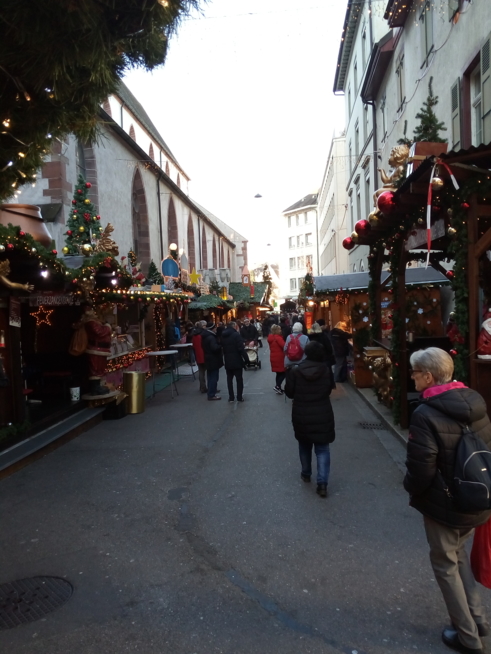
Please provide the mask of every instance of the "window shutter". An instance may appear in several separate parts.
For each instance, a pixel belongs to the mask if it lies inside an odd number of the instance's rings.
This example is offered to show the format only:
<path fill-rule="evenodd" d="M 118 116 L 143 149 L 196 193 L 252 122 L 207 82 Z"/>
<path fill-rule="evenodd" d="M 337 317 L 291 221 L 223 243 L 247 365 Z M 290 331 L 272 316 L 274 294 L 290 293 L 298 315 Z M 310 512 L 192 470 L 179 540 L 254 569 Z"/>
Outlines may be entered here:
<path fill-rule="evenodd" d="M 481 71 L 481 99 L 482 125 L 483 143 L 487 144 L 491 142 L 491 34 L 484 43 L 481 49 L 480 59 Z"/>
<path fill-rule="evenodd" d="M 451 107 L 452 117 L 451 121 L 452 129 L 452 149 L 455 150 L 460 149 L 461 145 L 461 134 L 460 89 L 460 79 L 459 77 L 451 88 Z"/>

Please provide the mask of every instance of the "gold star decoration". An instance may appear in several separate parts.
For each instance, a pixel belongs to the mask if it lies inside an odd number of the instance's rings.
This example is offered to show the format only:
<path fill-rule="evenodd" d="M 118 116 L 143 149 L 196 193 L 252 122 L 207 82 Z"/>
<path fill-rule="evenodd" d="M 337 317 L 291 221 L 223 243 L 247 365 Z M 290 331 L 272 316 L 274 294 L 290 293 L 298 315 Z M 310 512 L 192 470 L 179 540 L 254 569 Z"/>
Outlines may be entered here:
<path fill-rule="evenodd" d="M 195 268 L 193 266 L 193 270 L 192 272 L 189 276 L 190 283 L 193 285 L 198 285 L 201 278 L 201 274 L 197 273 Z"/>
<path fill-rule="evenodd" d="M 43 306 L 39 306 L 38 311 L 30 314 L 31 316 L 35 318 L 36 322 L 36 328 L 40 327 L 40 325 L 45 324 L 49 326 L 52 326 L 50 319 L 52 312 L 53 314 L 53 309 L 47 309 Z"/>

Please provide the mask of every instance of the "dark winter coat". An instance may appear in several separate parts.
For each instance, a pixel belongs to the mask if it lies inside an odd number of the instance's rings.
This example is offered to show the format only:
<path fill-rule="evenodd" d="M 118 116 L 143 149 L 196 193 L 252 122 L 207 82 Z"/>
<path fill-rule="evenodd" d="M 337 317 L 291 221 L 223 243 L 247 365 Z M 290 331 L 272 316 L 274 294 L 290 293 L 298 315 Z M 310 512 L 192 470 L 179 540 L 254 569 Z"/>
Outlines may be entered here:
<path fill-rule="evenodd" d="M 284 348 L 285 342 L 281 336 L 277 334 L 270 334 L 267 339 L 270 349 L 270 358 L 271 368 L 272 372 L 278 373 L 285 372 L 284 357 Z"/>
<path fill-rule="evenodd" d="M 203 330 L 202 337 L 202 347 L 204 352 L 205 366 L 207 371 L 219 370 L 223 366 L 223 361 L 222 348 L 219 342 L 216 334 L 209 330 Z"/>
<path fill-rule="evenodd" d="M 335 436 L 335 428 L 334 415 L 329 397 L 333 383 L 331 369 L 323 362 L 317 362 L 306 360 L 288 369 L 285 390 L 287 397 L 293 399 L 292 414 L 292 421 L 296 439 L 321 444 L 333 443 Z"/>
<path fill-rule="evenodd" d="M 226 327 L 221 335 L 221 340 L 226 370 L 236 370 L 241 368 L 249 361 L 245 349 L 243 340 L 238 332 L 232 327 Z"/>
<path fill-rule="evenodd" d="M 243 325 L 240 330 L 240 335 L 244 342 L 258 341 L 258 333 L 257 329 L 254 325 L 250 323 L 249 325 Z"/>
<path fill-rule="evenodd" d="M 404 487 L 411 497 L 409 504 L 425 515 L 445 525 L 456 528 L 469 528 L 485 523 L 491 515 L 491 511 L 471 513 L 463 513 L 444 489 L 446 484 L 451 491 L 453 481 L 456 453 L 456 449 L 462 433 L 462 428 L 458 423 L 470 425 L 472 430 L 476 432 L 489 447 L 491 443 L 491 424 L 486 412 L 486 406 L 482 396 L 458 382 L 430 388 L 430 396 L 422 399 L 412 415 L 408 442 L 406 463 L 407 471 L 404 481 Z"/>
<path fill-rule="evenodd" d="M 202 335 L 205 330 L 200 327 L 194 329 L 192 336 L 192 342 L 196 360 L 196 364 L 204 364 L 205 358 L 203 349 L 202 344 Z"/>
<path fill-rule="evenodd" d="M 319 342 L 324 348 L 326 355 L 326 360 L 327 364 L 331 366 L 335 364 L 335 358 L 333 353 L 333 349 L 329 338 L 325 332 L 320 333 L 316 333 L 308 334 L 309 340 Z"/>
<path fill-rule="evenodd" d="M 283 340 L 287 341 L 286 340 L 286 339 L 292 332 L 292 331 L 291 327 L 286 324 L 286 322 L 280 322 L 280 326 L 282 333 Z"/>
<path fill-rule="evenodd" d="M 334 356 L 339 358 L 348 356 L 350 347 L 349 340 L 352 336 L 351 334 L 344 331 L 338 328 L 334 328 L 331 332 L 330 335 Z"/>

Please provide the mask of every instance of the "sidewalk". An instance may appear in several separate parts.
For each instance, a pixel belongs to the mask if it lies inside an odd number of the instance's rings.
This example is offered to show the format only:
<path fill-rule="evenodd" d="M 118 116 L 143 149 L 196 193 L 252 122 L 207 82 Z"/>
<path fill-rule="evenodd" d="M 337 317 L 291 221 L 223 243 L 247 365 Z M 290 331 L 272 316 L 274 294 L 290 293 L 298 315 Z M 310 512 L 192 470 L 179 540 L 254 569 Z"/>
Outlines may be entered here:
<path fill-rule="evenodd" d="M 379 402 L 372 388 L 358 388 L 352 383 L 353 387 L 364 401 L 372 410 L 380 420 L 384 426 L 388 429 L 406 446 L 408 440 L 409 430 L 394 424 L 391 410 L 383 404 Z"/>

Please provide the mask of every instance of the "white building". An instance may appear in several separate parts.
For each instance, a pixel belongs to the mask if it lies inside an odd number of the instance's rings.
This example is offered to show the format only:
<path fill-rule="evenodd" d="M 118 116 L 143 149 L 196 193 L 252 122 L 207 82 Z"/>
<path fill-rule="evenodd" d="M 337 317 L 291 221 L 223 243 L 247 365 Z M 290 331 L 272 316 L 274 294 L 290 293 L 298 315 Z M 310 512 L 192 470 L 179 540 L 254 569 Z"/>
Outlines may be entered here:
<path fill-rule="evenodd" d="M 319 275 L 318 221 L 317 216 L 317 203 L 318 193 L 307 195 L 297 202 L 283 211 L 283 221 L 285 252 L 280 272 L 282 295 L 285 299 L 293 299 L 298 297 L 302 282 L 310 265 L 314 275 Z"/>
<path fill-rule="evenodd" d="M 377 166 L 377 124 L 375 118 L 375 108 L 363 102 L 360 93 L 374 46 L 390 31 L 380 11 L 373 11 L 371 0 L 364 2 L 348 2 L 334 83 L 334 93 L 345 95 L 346 123 L 346 157 L 347 167 L 346 176 L 347 234 L 350 235 L 357 221 L 367 217 L 371 210 L 373 192 L 379 185 Z M 357 246 L 349 252 L 349 272 L 357 272 L 368 269 L 367 262 L 368 248 L 364 246 Z"/>
<path fill-rule="evenodd" d="M 348 205 L 346 201 L 346 177 L 347 170 L 345 152 L 346 138 L 342 137 L 333 138 L 318 200 L 319 247 L 320 257 L 319 275 L 326 275 L 339 274 L 349 272 L 349 260 L 348 251 L 342 247 L 342 240 L 352 232 L 347 230 L 349 226 Z"/>
<path fill-rule="evenodd" d="M 386 168 L 390 150 L 405 133 L 410 139 L 419 121 L 416 116 L 428 96 L 428 81 L 432 78 L 433 93 L 440 98 L 434 110 L 439 121 L 443 121 L 448 129 L 439 135 L 448 140 L 448 151 L 491 143 L 491 14 L 489 2 L 471 2 L 467 0 L 453 0 L 437 3 L 426 0 L 415 2 L 388 0 L 385 16 L 388 33 L 385 43 L 377 44 L 370 61 L 362 95 L 365 100 L 375 104 L 378 124 L 378 147 L 380 151 L 382 167 Z"/>
<path fill-rule="evenodd" d="M 241 268 L 247 261 L 247 241 L 224 223 L 213 217 L 188 196 L 189 179 L 141 105 L 121 81 L 117 92 L 105 101 L 100 111 L 101 137 L 96 144 L 86 144 L 71 136 L 64 142 L 55 142 L 35 185 L 23 187 L 17 202 L 39 205 L 58 251 L 62 251 L 75 186 L 80 173 L 91 185 L 89 196 L 101 216 L 102 227 L 109 222 L 114 226 L 113 238 L 119 246 L 121 255 L 126 255 L 131 249 L 135 251 L 143 273 L 147 273 L 151 259 L 157 264 L 168 254 L 168 246 L 174 242 L 187 257 L 190 269 L 217 271 L 221 268 L 230 270 L 228 281 L 240 281 Z"/>

